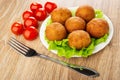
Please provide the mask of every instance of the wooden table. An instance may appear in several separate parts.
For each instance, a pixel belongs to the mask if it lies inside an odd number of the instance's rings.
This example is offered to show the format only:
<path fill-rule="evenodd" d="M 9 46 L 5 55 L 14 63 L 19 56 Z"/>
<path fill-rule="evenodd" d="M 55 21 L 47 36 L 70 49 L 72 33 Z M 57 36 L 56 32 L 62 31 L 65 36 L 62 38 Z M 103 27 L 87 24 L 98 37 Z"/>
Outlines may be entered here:
<path fill-rule="evenodd" d="M 59 7 L 73 7 L 88 4 L 92 6 L 96 9 L 100 9 L 110 18 L 113 23 L 114 27 L 114 34 L 112 39 L 108 46 L 107 46 L 102 50 L 94 55 L 91 56 L 87 58 L 74 58 L 68 59 L 61 57 L 59 57 L 56 55 L 47 50 L 42 44 L 39 37 L 36 40 L 32 41 L 28 41 L 24 39 L 22 35 L 20 36 L 16 36 L 12 33 L 10 29 L 13 22 L 16 21 L 23 21 L 21 17 L 21 16 L 24 11 L 29 9 L 29 5 L 33 2 L 39 2 L 44 5 L 47 0 L 0 0 L 0 80 L 119 80 L 120 76 L 120 30 L 120 4 L 119 6 L 120 0 L 50 0 L 56 3 Z M 8 40 L 11 36 L 13 36 L 18 40 L 22 42 L 28 46 L 36 50 L 41 53 L 67 62 L 79 65 L 87 66 L 92 68 L 96 70 L 100 73 L 100 76 L 94 79 L 89 77 L 84 76 L 73 71 L 67 68 L 57 64 L 50 61 L 35 57 L 33 57 L 29 58 L 19 54 L 14 50 L 7 44 Z M 40 22 L 40 26 L 41 24 L 43 22 Z"/>

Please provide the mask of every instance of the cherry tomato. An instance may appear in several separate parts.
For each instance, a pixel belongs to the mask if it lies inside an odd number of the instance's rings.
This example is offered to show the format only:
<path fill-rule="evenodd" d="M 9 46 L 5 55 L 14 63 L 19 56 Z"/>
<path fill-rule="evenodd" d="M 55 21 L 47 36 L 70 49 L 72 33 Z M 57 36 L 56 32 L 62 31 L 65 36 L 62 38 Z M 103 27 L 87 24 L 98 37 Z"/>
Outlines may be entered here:
<path fill-rule="evenodd" d="M 32 40 L 36 39 L 38 35 L 38 31 L 35 27 L 31 26 L 29 27 L 27 27 L 23 33 L 24 38 L 28 40 Z"/>
<path fill-rule="evenodd" d="M 31 11 L 34 12 L 38 9 L 43 7 L 42 6 L 40 3 L 35 2 L 31 4 L 30 7 Z"/>
<path fill-rule="evenodd" d="M 22 16 L 23 20 L 24 20 L 30 17 L 33 17 L 33 12 L 31 11 L 25 11 Z"/>
<path fill-rule="evenodd" d="M 11 25 L 11 30 L 14 34 L 19 35 L 23 33 L 24 29 L 23 28 L 23 24 L 19 22 L 14 22 L 12 26 Z"/>
<path fill-rule="evenodd" d="M 40 21 L 44 20 L 47 16 L 47 14 L 45 10 L 41 8 L 39 8 L 39 9 L 35 11 L 34 15 L 36 19 Z"/>
<path fill-rule="evenodd" d="M 49 13 L 51 13 L 56 7 L 57 9 L 57 5 L 55 3 L 51 2 L 46 2 L 44 6 L 45 10 Z"/>
<path fill-rule="evenodd" d="M 24 24 L 25 28 L 30 26 L 34 26 L 34 27 L 38 28 L 38 22 L 34 17 L 31 17 L 27 18 L 24 22 Z"/>

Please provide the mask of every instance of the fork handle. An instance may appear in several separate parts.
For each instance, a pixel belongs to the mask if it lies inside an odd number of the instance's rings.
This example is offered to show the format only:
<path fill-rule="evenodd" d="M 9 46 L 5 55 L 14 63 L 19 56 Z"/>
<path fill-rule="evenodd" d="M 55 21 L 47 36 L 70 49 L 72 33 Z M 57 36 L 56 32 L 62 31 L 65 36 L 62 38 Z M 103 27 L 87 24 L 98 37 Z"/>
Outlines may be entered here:
<path fill-rule="evenodd" d="M 59 60 L 45 55 L 41 54 L 38 53 L 37 56 L 43 58 L 54 62 L 60 64 L 69 68 L 76 71 L 77 72 L 83 74 L 87 76 L 94 77 L 98 77 L 99 75 L 99 73 L 93 69 L 83 66 L 80 66 L 72 64 L 62 61 Z"/>

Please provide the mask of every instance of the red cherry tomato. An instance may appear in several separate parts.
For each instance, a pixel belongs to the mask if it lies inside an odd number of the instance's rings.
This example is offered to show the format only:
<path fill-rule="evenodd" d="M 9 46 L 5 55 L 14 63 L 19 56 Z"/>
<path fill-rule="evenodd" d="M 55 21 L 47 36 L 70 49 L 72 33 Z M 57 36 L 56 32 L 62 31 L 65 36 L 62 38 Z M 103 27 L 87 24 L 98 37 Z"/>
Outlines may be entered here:
<path fill-rule="evenodd" d="M 29 27 L 27 27 L 23 33 L 24 38 L 28 40 L 32 40 L 36 39 L 38 35 L 38 31 L 35 27 L 31 26 Z"/>
<path fill-rule="evenodd" d="M 55 3 L 51 2 L 46 2 L 44 6 L 45 10 L 49 13 L 51 13 L 56 7 L 57 9 L 57 5 Z"/>
<path fill-rule="evenodd" d="M 31 11 L 25 11 L 22 16 L 23 20 L 24 20 L 30 17 L 33 17 L 33 12 Z"/>
<path fill-rule="evenodd" d="M 34 12 L 38 9 L 43 7 L 42 6 L 40 3 L 35 2 L 31 4 L 30 7 L 31 11 Z"/>
<path fill-rule="evenodd" d="M 34 17 L 31 17 L 27 18 L 24 22 L 24 24 L 25 28 L 30 26 L 34 26 L 34 27 L 38 28 L 38 22 Z"/>
<path fill-rule="evenodd" d="M 24 29 L 23 28 L 23 24 L 19 22 L 17 22 L 13 23 L 13 25 L 11 26 L 11 30 L 14 34 L 19 35 L 23 33 Z"/>
<path fill-rule="evenodd" d="M 44 20 L 47 16 L 47 14 L 45 10 L 40 8 L 39 9 L 35 11 L 34 15 L 36 19 L 40 21 Z"/>

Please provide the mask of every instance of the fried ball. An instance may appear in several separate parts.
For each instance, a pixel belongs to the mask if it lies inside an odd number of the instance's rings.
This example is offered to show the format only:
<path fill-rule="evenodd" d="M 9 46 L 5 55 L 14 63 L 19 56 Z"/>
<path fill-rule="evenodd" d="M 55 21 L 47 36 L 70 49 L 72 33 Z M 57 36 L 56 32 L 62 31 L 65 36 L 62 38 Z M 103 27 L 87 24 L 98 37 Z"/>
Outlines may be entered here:
<path fill-rule="evenodd" d="M 47 39 L 52 41 L 53 40 L 61 40 L 65 38 L 66 38 L 67 34 L 65 27 L 61 24 L 57 22 L 53 22 L 55 23 L 51 23 L 50 25 L 46 26 L 45 34 L 46 34 Z"/>
<path fill-rule="evenodd" d="M 51 18 L 53 22 L 58 22 L 62 24 L 64 24 L 67 19 L 72 16 L 72 14 L 70 10 L 66 8 L 57 8 L 53 10 L 51 14 Z"/>
<path fill-rule="evenodd" d="M 75 14 L 77 15 L 75 16 L 81 17 L 87 22 L 94 18 L 95 16 L 95 12 L 93 8 L 94 7 L 88 6 L 90 5 L 86 5 L 84 6 L 80 6 L 77 10 Z"/>
<path fill-rule="evenodd" d="M 75 30 L 84 30 L 85 28 L 85 24 L 86 24 L 84 20 L 82 18 L 76 17 L 71 17 L 67 19 L 65 23 L 65 26 L 68 32 L 71 32 Z"/>
<path fill-rule="evenodd" d="M 87 24 L 86 30 L 91 36 L 95 38 L 99 38 L 103 36 L 109 32 L 109 25 L 105 19 L 95 18 L 93 19 L 88 23 Z"/>
<path fill-rule="evenodd" d="M 71 32 L 68 36 L 68 43 L 71 48 L 81 49 L 85 47 L 89 47 L 87 46 L 91 43 L 91 39 L 90 36 L 86 31 L 82 30 L 78 30 Z"/>

